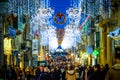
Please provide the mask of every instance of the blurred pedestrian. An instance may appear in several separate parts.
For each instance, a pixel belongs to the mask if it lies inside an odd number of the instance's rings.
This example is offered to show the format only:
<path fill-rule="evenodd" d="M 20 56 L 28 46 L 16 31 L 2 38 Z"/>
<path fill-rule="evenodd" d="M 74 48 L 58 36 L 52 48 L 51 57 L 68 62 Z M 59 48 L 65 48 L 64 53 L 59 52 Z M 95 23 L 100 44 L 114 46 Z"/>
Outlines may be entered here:
<path fill-rule="evenodd" d="M 115 59 L 116 63 L 109 69 L 105 78 L 105 80 L 120 80 L 120 47 L 117 47 L 115 50 Z"/>
<path fill-rule="evenodd" d="M 97 64 L 93 67 L 93 71 L 88 78 L 88 80 L 102 80 L 102 75 L 100 70 L 100 66 L 101 65 Z"/>
<path fill-rule="evenodd" d="M 76 80 L 77 79 L 76 76 L 75 70 L 73 65 L 70 65 L 67 70 L 66 73 L 66 80 Z"/>

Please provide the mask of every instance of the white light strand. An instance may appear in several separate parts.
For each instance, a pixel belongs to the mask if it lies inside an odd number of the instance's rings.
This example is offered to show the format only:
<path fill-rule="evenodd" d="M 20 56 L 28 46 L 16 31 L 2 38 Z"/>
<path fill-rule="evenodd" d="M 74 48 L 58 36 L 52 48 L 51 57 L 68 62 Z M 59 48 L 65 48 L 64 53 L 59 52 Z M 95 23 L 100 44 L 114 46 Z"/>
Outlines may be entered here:
<path fill-rule="evenodd" d="M 67 15 L 68 14 L 69 23 L 65 28 L 65 33 L 63 41 L 61 46 L 62 46 L 63 49 L 66 49 L 71 48 L 76 46 L 76 44 L 81 42 L 81 39 L 82 33 L 79 28 L 78 26 L 79 24 L 81 12 L 81 7 L 80 9 L 81 3 L 82 0 L 78 0 L 79 4 L 72 0 L 71 3 L 72 7 L 67 10 L 66 11 Z"/>
<path fill-rule="evenodd" d="M 31 33 L 29 34 L 33 37 L 37 35 L 40 36 L 40 44 L 44 46 L 49 46 L 50 52 L 52 49 L 52 51 L 56 49 L 57 49 L 58 45 L 57 43 L 56 32 L 56 28 L 51 24 L 50 19 L 51 18 L 53 13 L 54 13 L 54 10 L 48 7 L 47 5 L 42 5 L 40 9 L 39 7 L 38 10 L 37 9 L 34 15 L 33 14 L 30 21 L 30 25 L 31 29 L 30 28 L 31 32 L 30 30 Z M 40 3 L 44 3 L 45 4 L 44 1 L 44 0 Z"/>
<path fill-rule="evenodd" d="M 66 49 L 71 48 L 76 46 L 76 44 L 81 42 L 81 39 L 82 33 L 79 28 L 72 27 L 72 25 L 67 25 L 65 29 L 65 33 L 63 41 L 61 46 L 62 46 L 63 49 Z"/>

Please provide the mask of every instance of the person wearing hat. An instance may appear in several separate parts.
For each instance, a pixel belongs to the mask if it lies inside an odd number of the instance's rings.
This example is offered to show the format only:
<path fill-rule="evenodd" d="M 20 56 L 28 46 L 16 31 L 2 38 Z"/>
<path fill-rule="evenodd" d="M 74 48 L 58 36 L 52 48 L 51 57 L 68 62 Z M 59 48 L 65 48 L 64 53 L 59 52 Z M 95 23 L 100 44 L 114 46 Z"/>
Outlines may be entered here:
<path fill-rule="evenodd" d="M 120 80 L 120 47 L 116 47 L 115 50 L 115 59 L 116 63 L 109 69 L 105 78 L 105 80 Z"/>

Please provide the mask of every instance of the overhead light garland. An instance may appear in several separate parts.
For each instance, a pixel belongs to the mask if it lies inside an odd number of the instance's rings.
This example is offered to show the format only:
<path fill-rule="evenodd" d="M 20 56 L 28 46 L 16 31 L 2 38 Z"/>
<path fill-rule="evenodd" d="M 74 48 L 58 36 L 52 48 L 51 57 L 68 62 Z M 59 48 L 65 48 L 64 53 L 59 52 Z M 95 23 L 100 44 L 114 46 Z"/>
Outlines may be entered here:
<path fill-rule="evenodd" d="M 50 21 L 49 21 L 52 16 L 52 15 L 54 11 L 50 8 L 43 8 L 41 9 L 42 8 L 38 9 L 38 10 L 35 16 L 33 18 L 32 16 L 31 23 L 31 36 L 35 37 L 33 36 L 39 36 L 40 38 L 40 44 L 44 46 L 49 46 L 50 51 L 51 50 L 55 50 L 57 48 L 58 44 L 57 43 L 56 32 L 56 28 L 52 25 L 51 25 Z"/>
<path fill-rule="evenodd" d="M 76 44 L 81 42 L 81 38 L 82 34 L 81 30 L 79 28 L 79 23 L 80 19 L 81 15 L 80 17 L 82 11 L 81 6 L 81 4 L 82 0 L 76 0 L 78 1 L 71 0 L 71 7 L 70 8 L 66 10 L 67 15 L 68 13 L 67 19 L 68 17 L 68 23 L 65 28 L 65 34 L 63 40 L 62 45 L 61 45 L 63 49 L 66 49 L 71 48 L 76 46 Z"/>
<path fill-rule="evenodd" d="M 19 27 L 23 30 L 25 28 L 20 26 L 24 26 L 22 20 L 24 15 L 28 17 L 30 21 L 30 34 L 32 40 L 35 36 L 40 37 L 40 44 L 44 46 L 49 45 L 49 48 L 52 50 L 56 48 L 57 48 L 58 44 L 57 42 L 56 29 L 52 24 L 52 20 L 51 18 L 53 17 L 54 11 L 50 6 L 50 1 L 48 0 L 9 0 L 9 11 L 8 11 L 11 15 L 11 13 L 16 16 L 18 16 L 18 27 Z M 81 42 L 81 37 L 83 33 L 83 32 L 87 32 L 90 27 L 90 23 L 91 23 L 89 19 L 90 16 L 94 17 L 97 15 L 102 15 L 104 18 L 104 13 L 107 19 L 110 15 L 110 0 L 74 0 L 70 0 L 70 6 L 66 11 L 67 16 L 63 15 L 64 18 L 65 16 L 65 20 L 59 24 L 66 22 L 64 21 L 67 20 L 68 20 L 68 24 L 67 22 L 66 25 L 64 35 L 63 40 L 61 44 L 61 46 L 65 49 L 73 47 L 77 46 L 76 45 L 76 44 Z M 87 15 L 85 15 L 82 16 L 80 15 L 85 14 Z M 83 17 L 83 16 L 84 16 L 84 20 Z M 54 46 L 53 44 L 54 41 Z M 100 3 L 100 7 L 99 5 Z"/>
<path fill-rule="evenodd" d="M 55 51 L 56 48 L 57 50 L 58 45 L 56 35 L 56 29 L 51 23 L 52 14 L 54 13 L 54 10 L 49 7 L 49 1 L 47 0 L 42 0 L 41 3 L 42 5 L 38 8 L 37 9 L 31 17 L 30 22 L 30 29 L 31 27 L 30 32 L 31 38 L 34 38 L 36 35 L 38 38 L 40 43 L 38 44 L 44 46 L 49 46 L 49 50 L 51 51 Z"/>
<path fill-rule="evenodd" d="M 65 34 L 63 40 L 62 45 L 61 45 L 63 49 L 66 49 L 71 48 L 76 46 L 76 44 L 81 42 L 81 39 L 82 33 L 79 28 L 74 28 L 70 25 L 67 25 L 65 28 Z"/>
<path fill-rule="evenodd" d="M 100 4 L 99 2 L 100 6 L 99 9 L 99 13 L 102 17 L 103 19 L 107 19 L 111 17 L 111 8 L 110 10 L 111 6 L 111 0 L 100 0 Z"/>
<path fill-rule="evenodd" d="M 78 26 L 80 24 L 78 24 L 80 19 L 81 9 L 78 5 L 81 3 L 77 4 L 75 1 L 71 1 L 72 6 L 71 4 L 72 8 L 71 6 L 68 10 L 66 10 L 67 15 L 68 13 L 68 25 L 66 25 L 65 29 L 65 33 L 63 41 L 61 46 L 62 46 L 63 49 L 71 48 L 76 46 L 77 43 L 81 41 L 81 32 Z M 79 1 L 81 0 L 77 0 Z"/>

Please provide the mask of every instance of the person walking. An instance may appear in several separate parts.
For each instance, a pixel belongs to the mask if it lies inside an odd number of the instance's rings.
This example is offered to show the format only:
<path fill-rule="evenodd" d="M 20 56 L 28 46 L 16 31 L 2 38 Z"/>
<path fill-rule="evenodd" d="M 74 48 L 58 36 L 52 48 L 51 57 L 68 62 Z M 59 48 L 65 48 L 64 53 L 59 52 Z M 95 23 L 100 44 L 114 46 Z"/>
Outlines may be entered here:
<path fill-rule="evenodd" d="M 105 78 L 105 80 L 120 80 L 120 47 L 116 47 L 118 48 L 115 48 L 115 59 L 116 63 L 109 69 Z"/>
<path fill-rule="evenodd" d="M 66 80 L 76 80 L 76 77 L 75 70 L 73 66 L 68 67 L 68 70 L 66 72 L 66 76 L 65 74 Z"/>
<path fill-rule="evenodd" d="M 100 66 L 101 65 L 98 64 L 94 65 L 93 70 L 92 74 L 91 72 L 88 78 L 88 80 L 102 80 L 102 75 L 100 70 Z"/>

